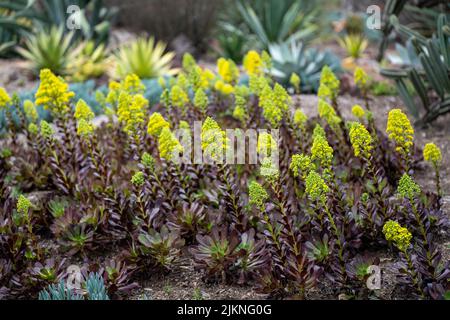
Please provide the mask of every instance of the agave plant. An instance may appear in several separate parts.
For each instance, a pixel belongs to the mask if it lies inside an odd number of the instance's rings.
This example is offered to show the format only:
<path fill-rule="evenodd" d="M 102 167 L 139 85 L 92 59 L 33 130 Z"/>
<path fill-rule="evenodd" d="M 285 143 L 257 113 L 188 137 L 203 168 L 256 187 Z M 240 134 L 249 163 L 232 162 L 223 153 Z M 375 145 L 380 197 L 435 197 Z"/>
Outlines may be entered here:
<path fill-rule="evenodd" d="M 130 44 L 126 44 L 120 48 L 116 56 L 116 72 L 118 76 L 123 77 L 129 74 L 135 74 L 142 79 L 155 78 L 165 75 L 173 75 L 177 73 L 177 70 L 172 68 L 172 61 L 175 55 L 173 52 L 169 52 L 165 53 L 166 45 L 162 42 L 155 42 L 155 38 L 151 37 L 149 38 L 139 38 Z"/>
<path fill-rule="evenodd" d="M 253 7 L 247 2 L 240 0 L 236 2 L 237 8 L 247 26 L 257 37 L 263 48 L 268 48 L 271 43 L 278 43 L 295 40 L 303 40 L 310 39 L 316 29 L 317 28 L 310 23 L 314 16 L 313 10 L 309 6 L 311 2 L 307 1 L 287 0 L 273 0 L 261 1 Z"/>
<path fill-rule="evenodd" d="M 45 27 L 53 25 L 60 26 L 66 25 L 68 19 L 67 14 L 70 13 L 72 18 L 74 22 L 78 22 L 80 28 L 74 31 L 74 40 L 88 40 L 92 41 L 97 45 L 108 42 L 111 27 L 111 23 L 117 14 L 118 10 L 114 7 L 105 8 L 103 0 L 42 0 L 40 13 L 43 17 Z M 68 12 L 69 6 L 77 6 L 81 10 L 75 12 Z"/>
<path fill-rule="evenodd" d="M 0 56 L 10 55 L 13 48 L 21 39 L 24 35 L 28 35 L 31 30 L 31 20 L 34 15 L 33 7 L 35 0 L 8 0 L 0 2 Z"/>
<path fill-rule="evenodd" d="M 391 21 L 391 17 L 397 17 L 410 14 L 411 28 L 413 25 L 415 29 L 421 31 L 421 33 L 416 32 L 417 35 L 425 34 L 431 35 L 434 31 L 436 21 L 439 15 L 443 13 L 447 13 L 447 18 L 450 18 L 450 3 L 446 0 L 415 0 L 411 1 L 407 0 L 388 0 L 386 3 L 383 16 L 384 21 L 382 30 L 383 38 L 380 44 L 377 59 L 381 61 L 389 44 L 389 37 L 392 32 L 397 29 Z"/>
<path fill-rule="evenodd" d="M 71 44 L 73 34 L 64 35 L 63 28 L 53 27 L 49 30 L 43 30 L 36 34 L 29 37 L 25 42 L 26 48 L 17 48 L 18 52 L 26 59 L 27 59 L 31 69 L 38 74 L 41 69 L 49 69 L 56 74 L 61 75 L 67 75 L 69 62 L 74 58 L 73 46 Z"/>
<path fill-rule="evenodd" d="M 333 54 L 327 51 L 321 52 L 313 48 L 309 49 L 302 43 L 294 41 L 288 43 L 269 45 L 269 51 L 272 57 L 273 67 L 272 74 L 281 84 L 288 86 L 292 74 L 294 73 L 300 76 L 302 92 L 314 92 L 318 90 L 322 68 L 327 65 L 335 72 L 339 72 L 341 68 L 339 59 Z"/>
<path fill-rule="evenodd" d="M 359 34 L 352 34 L 346 36 L 342 38 L 338 38 L 337 40 L 340 46 L 344 49 L 345 49 L 348 56 L 354 59 L 357 59 L 361 57 L 366 49 L 368 45 L 368 41 L 365 39 L 363 35 Z"/>
<path fill-rule="evenodd" d="M 412 44 L 412 49 L 420 61 L 420 65 L 411 65 L 404 69 L 397 70 L 391 69 L 383 69 L 382 74 L 395 80 L 398 91 L 403 101 L 410 111 L 418 120 L 419 124 L 423 125 L 431 122 L 441 115 L 450 112 L 450 25 L 447 20 L 446 16 L 443 14 L 438 17 L 436 33 L 431 39 L 427 39 L 416 32 L 400 24 L 398 20 L 395 16 L 391 17 L 391 24 L 402 34 L 410 37 Z M 415 98 L 417 95 L 425 111 L 424 115 L 420 118 L 420 111 Z M 412 93 L 408 88 L 408 83 L 411 83 L 414 90 Z"/>

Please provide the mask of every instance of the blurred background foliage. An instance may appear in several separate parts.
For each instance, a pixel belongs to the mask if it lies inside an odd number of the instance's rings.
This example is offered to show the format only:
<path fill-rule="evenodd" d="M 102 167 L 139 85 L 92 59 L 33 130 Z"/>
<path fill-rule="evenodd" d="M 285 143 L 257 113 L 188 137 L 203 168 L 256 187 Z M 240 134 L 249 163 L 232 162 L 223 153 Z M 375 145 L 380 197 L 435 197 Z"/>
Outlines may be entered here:
<path fill-rule="evenodd" d="M 378 58 L 381 66 L 389 66 L 381 73 L 396 84 L 395 89 L 379 79 L 369 84 L 375 95 L 399 93 L 414 116 L 420 119 L 426 113 L 429 120 L 448 111 L 448 91 L 435 87 L 438 82 L 446 83 L 449 74 L 448 59 L 435 62 L 436 55 L 447 57 L 449 42 L 447 35 L 450 13 L 450 1 L 444 0 L 201 0 L 0 0 L 0 58 L 21 57 L 27 61 L 27 67 L 35 75 L 43 66 L 73 82 L 82 82 L 91 79 L 102 79 L 100 86 L 111 77 L 115 78 L 127 73 L 135 73 L 148 80 L 176 73 L 184 53 L 190 53 L 202 62 L 212 64 L 220 56 L 241 64 L 244 56 L 249 50 L 266 51 L 273 55 L 273 77 L 288 88 L 292 73 L 300 74 L 302 93 L 317 91 L 319 69 L 328 64 L 336 73 L 351 72 L 369 56 Z M 368 6 L 376 4 L 382 9 L 382 30 L 369 30 L 366 24 Z M 80 22 L 81 28 L 73 31 L 67 28 L 67 20 L 75 18 Z M 78 13 L 67 12 L 68 5 L 76 5 L 82 10 Z M 437 50 L 433 58 L 428 53 L 430 49 Z M 431 65 L 424 65 L 424 59 L 430 60 Z"/>

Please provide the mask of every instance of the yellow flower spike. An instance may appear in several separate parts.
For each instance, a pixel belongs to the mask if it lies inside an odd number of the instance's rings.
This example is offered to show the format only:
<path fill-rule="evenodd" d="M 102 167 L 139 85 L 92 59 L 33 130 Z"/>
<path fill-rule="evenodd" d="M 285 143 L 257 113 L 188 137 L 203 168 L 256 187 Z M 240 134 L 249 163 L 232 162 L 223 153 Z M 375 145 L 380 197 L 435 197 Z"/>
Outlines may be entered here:
<path fill-rule="evenodd" d="M 36 135 L 39 131 L 39 130 L 38 126 L 34 123 L 30 123 L 28 126 L 28 130 L 32 135 Z"/>
<path fill-rule="evenodd" d="M 336 114 L 335 109 L 328 103 L 324 100 L 323 99 L 319 99 L 318 108 L 319 116 L 324 119 L 333 130 L 333 131 L 337 132 L 341 129 L 339 125 L 342 121 Z"/>
<path fill-rule="evenodd" d="M 28 212 L 32 205 L 31 201 L 26 197 L 22 195 L 21 194 L 18 198 L 16 208 L 18 213 L 22 214 L 23 215 L 28 215 Z"/>
<path fill-rule="evenodd" d="M 442 154 L 440 149 L 433 143 L 427 143 L 424 148 L 423 150 L 423 154 L 425 161 L 432 163 L 434 166 L 438 166 L 442 161 Z"/>
<path fill-rule="evenodd" d="M 190 85 L 193 89 L 195 91 L 203 87 L 208 86 L 208 82 L 204 83 L 203 73 L 202 69 L 198 66 L 194 66 L 188 74 L 188 81 Z"/>
<path fill-rule="evenodd" d="M 184 71 L 189 72 L 195 67 L 197 66 L 197 64 L 195 58 L 189 53 L 185 53 L 182 58 L 182 67 Z"/>
<path fill-rule="evenodd" d="M 396 144 L 396 151 L 406 157 L 410 154 L 410 151 L 413 145 L 414 134 L 414 130 L 409 120 L 405 114 L 399 109 L 394 109 L 389 112 L 386 132 L 389 136 Z"/>
<path fill-rule="evenodd" d="M 398 222 L 392 220 L 388 220 L 384 225 L 382 231 L 387 241 L 393 242 L 396 247 L 402 252 L 406 252 L 409 247 L 411 243 L 412 235 L 407 228 L 401 226 Z"/>
<path fill-rule="evenodd" d="M 190 130 L 191 128 L 188 122 L 183 120 L 180 120 L 179 124 L 179 128 L 182 129 L 186 130 Z"/>
<path fill-rule="evenodd" d="M 222 86 L 221 91 L 224 95 L 229 95 L 233 93 L 234 91 L 234 87 L 230 84 L 226 83 Z"/>
<path fill-rule="evenodd" d="M 186 108 L 186 104 L 189 103 L 189 98 L 186 92 L 178 85 L 176 85 L 171 88 L 170 93 L 170 97 L 172 106 L 174 106 L 183 110 Z"/>
<path fill-rule="evenodd" d="M 159 137 L 163 128 L 169 128 L 170 130 L 170 123 L 165 120 L 163 116 L 160 113 L 156 112 L 151 115 L 149 120 L 148 122 L 147 133 L 155 137 Z"/>
<path fill-rule="evenodd" d="M 241 121 L 242 122 L 246 121 L 246 120 L 248 117 L 247 111 L 244 106 L 240 104 L 236 104 L 236 105 L 233 111 L 233 117 L 236 119 Z"/>
<path fill-rule="evenodd" d="M 144 94 L 146 88 L 141 81 L 141 79 L 135 74 L 129 74 L 131 75 L 127 75 L 121 85 L 121 90 L 123 90 L 132 95 L 140 94 Z"/>
<path fill-rule="evenodd" d="M 145 177 L 143 172 L 139 171 L 140 172 L 136 172 L 132 177 L 131 182 L 135 187 L 142 187 L 144 185 L 145 181 Z"/>
<path fill-rule="evenodd" d="M 321 136 L 326 139 L 326 133 L 322 126 L 320 124 L 316 124 L 316 125 L 313 131 L 313 136 L 312 134 L 313 141 L 317 136 Z"/>
<path fill-rule="evenodd" d="M 294 88 L 296 93 L 299 94 L 301 92 L 300 88 L 301 80 L 299 76 L 294 72 L 293 74 L 292 72 L 290 79 L 290 83 Z"/>
<path fill-rule="evenodd" d="M 223 160 L 224 152 L 228 146 L 227 145 L 227 139 L 225 131 L 223 131 L 215 120 L 209 117 L 207 117 L 202 126 L 201 138 L 201 142 L 202 150 L 207 152 L 208 156 L 214 161 L 219 162 Z"/>
<path fill-rule="evenodd" d="M 437 193 L 440 196 L 442 196 L 441 184 L 440 180 L 441 180 L 439 171 L 439 167 L 442 162 L 442 155 L 441 151 L 438 146 L 437 146 L 433 143 L 427 143 L 424 148 L 423 151 L 423 156 L 425 160 L 426 161 L 432 164 L 433 168 L 434 168 L 435 174 Z"/>
<path fill-rule="evenodd" d="M 0 109 L 5 108 L 8 106 L 11 101 L 11 99 L 6 90 L 2 87 L 0 87 Z"/>
<path fill-rule="evenodd" d="M 370 159 L 371 153 L 373 149 L 373 142 L 372 137 L 366 128 L 361 124 L 357 122 L 351 122 L 350 125 L 350 130 L 349 135 L 352 146 L 356 157 L 362 157 L 366 159 Z"/>
<path fill-rule="evenodd" d="M 145 111 L 148 105 L 148 100 L 143 97 L 143 96 L 138 94 L 133 96 L 125 92 L 122 92 L 119 97 L 119 104 L 117 112 L 118 118 L 119 121 L 124 123 L 124 131 L 130 134 L 134 132 L 138 129 L 141 124 L 145 122 Z"/>
<path fill-rule="evenodd" d="M 244 58 L 243 63 L 244 68 L 250 76 L 251 75 L 261 75 L 262 73 L 263 62 L 260 55 L 259 55 L 256 51 L 252 50 L 248 52 Z"/>
<path fill-rule="evenodd" d="M 29 120 L 34 123 L 38 121 L 39 117 L 38 113 L 34 104 L 31 100 L 25 100 L 23 104 L 24 113 Z"/>
<path fill-rule="evenodd" d="M 291 162 L 289 168 L 292 172 L 294 177 L 298 177 L 300 171 L 302 174 L 304 180 L 311 170 L 316 170 L 315 166 L 312 162 L 310 157 L 308 155 L 300 154 L 296 154 L 292 156 Z"/>
<path fill-rule="evenodd" d="M 172 160 L 174 156 L 182 152 L 183 152 L 183 147 L 175 136 L 169 128 L 165 127 L 161 130 L 158 141 L 158 148 L 161 158 L 168 160 Z"/>
<path fill-rule="evenodd" d="M 87 138 L 92 135 L 93 131 L 94 133 L 94 128 L 91 122 L 85 119 L 80 119 L 77 123 L 77 133 L 80 137 Z"/>
<path fill-rule="evenodd" d="M 329 192 L 329 188 L 322 177 L 316 172 L 313 170 L 309 172 L 309 173 L 306 179 L 305 184 L 306 186 L 305 191 L 313 201 L 319 201 L 323 205 L 325 205 L 327 198 L 327 193 Z"/>
<path fill-rule="evenodd" d="M 314 162 L 314 160 L 318 160 L 320 164 L 323 169 L 327 169 L 331 167 L 331 165 L 333 157 L 333 149 L 329 144 L 327 140 L 324 136 L 320 135 L 316 135 L 314 138 L 313 143 L 311 150 L 311 158 Z"/>
<path fill-rule="evenodd" d="M 357 118 L 361 120 L 365 116 L 365 112 L 363 108 L 359 105 L 354 105 L 352 108 L 352 114 Z"/>
<path fill-rule="evenodd" d="M 411 201 L 414 197 L 418 196 L 421 192 L 420 186 L 416 183 L 414 181 L 409 175 L 405 173 L 401 178 L 398 185 L 397 192 L 401 197 L 409 199 Z"/>
<path fill-rule="evenodd" d="M 227 83 L 233 83 L 237 81 L 239 77 L 239 71 L 237 67 L 234 62 L 230 59 L 219 58 L 217 62 L 218 73 L 221 77 L 224 82 Z"/>
<path fill-rule="evenodd" d="M 52 138 L 54 134 L 54 130 L 50 124 L 47 121 L 43 120 L 40 123 L 40 133 L 43 137 L 47 139 L 51 139 Z"/>
<path fill-rule="evenodd" d="M 75 95 L 73 92 L 69 91 L 68 85 L 64 81 L 62 78 L 56 76 L 48 69 L 43 69 L 40 73 L 40 78 L 41 82 L 35 96 L 36 100 L 36 105 L 42 105 L 44 109 L 49 110 L 55 115 L 61 115 L 71 110 L 69 105 L 70 101 Z"/>
<path fill-rule="evenodd" d="M 202 71 L 201 82 L 201 86 L 203 89 L 207 89 L 211 87 L 211 83 L 212 83 L 216 76 L 215 75 L 211 70 L 207 69 L 206 69 Z"/>
<path fill-rule="evenodd" d="M 320 82 L 320 85 L 323 85 L 329 89 L 330 98 L 333 102 L 334 101 L 336 100 L 339 94 L 340 86 L 340 82 L 329 66 L 325 66 L 322 70 Z"/>
<path fill-rule="evenodd" d="M 262 132 L 264 133 L 259 134 L 257 144 L 257 150 L 260 155 L 262 155 L 262 158 L 269 157 L 271 157 L 274 152 L 275 154 L 278 150 L 278 144 L 272 136 L 272 135 L 266 132 Z"/>
<path fill-rule="evenodd" d="M 261 161 L 260 174 L 267 182 L 272 183 L 276 182 L 279 178 L 280 172 L 279 173 L 279 168 L 275 166 L 270 157 L 266 157 Z"/>
<path fill-rule="evenodd" d="M 300 109 L 296 109 L 294 113 L 294 118 L 293 116 L 294 122 L 295 124 L 299 126 L 302 130 L 304 130 L 308 119 L 307 115 Z"/>
<path fill-rule="evenodd" d="M 168 89 L 164 89 L 161 94 L 160 98 L 160 102 L 164 107 L 169 108 L 170 104 L 170 91 Z"/>
<path fill-rule="evenodd" d="M 281 121 L 283 117 L 283 113 L 281 109 L 277 108 L 274 102 L 272 101 L 267 101 L 269 102 L 265 104 L 265 106 L 263 110 L 263 114 L 264 118 L 268 121 L 273 128 L 278 128 L 280 125 Z"/>
<path fill-rule="evenodd" d="M 258 96 L 262 93 L 263 89 L 267 86 L 269 86 L 269 82 L 268 81 L 265 77 L 261 76 L 250 75 L 249 78 L 249 86 L 250 92 Z"/>
<path fill-rule="evenodd" d="M 264 69 L 265 69 L 269 72 L 270 72 L 273 66 L 272 59 L 270 55 L 267 51 L 263 50 L 261 54 L 261 57 Z"/>
<path fill-rule="evenodd" d="M 108 93 L 106 97 L 106 103 L 110 104 L 111 106 L 116 107 L 116 106 L 118 102 L 120 91 L 121 86 L 120 83 L 113 81 L 112 80 L 109 84 L 109 89 Z"/>
<path fill-rule="evenodd" d="M 292 102 L 292 100 L 289 94 L 288 93 L 284 88 L 284 87 L 277 83 L 274 86 L 272 98 L 278 108 L 282 110 L 284 114 L 288 111 L 289 107 Z"/>
<path fill-rule="evenodd" d="M 208 96 L 206 94 L 203 90 L 204 89 L 199 88 L 195 93 L 194 98 L 194 106 L 199 110 L 202 112 L 206 112 L 209 102 Z"/>
<path fill-rule="evenodd" d="M 251 181 L 249 185 L 249 203 L 250 205 L 254 205 L 263 212 L 265 206 L 265 202 L 268 200 L 269 196 L 266 190 L 258 182 L 254 181 Z"/>
<path fill-rule="evenodd" d="M 280 124 L 283 117 L 283 111 L 277 104 L 277 101 L 280 105 L 285 97 L 283 96 L 277 100 L 273 97 L 275 96 L 274 91 L 267 84 L 262 91 L 259 97 L 259 104 L 263 109 L 263 115 L 266 120 L 270 123 L 272 127 L 277 128 Z M 287 106 L 283 105 L 283 108 Z"/>
<path fill-rule="evenodd" d="M 365 90 L 366 87 L 368 82 L 368 76 L 364 70 L 360 67 L 357 67 L 354 72 L 354 81 L 357 86 L 361 89 Z"/>
<path fill-rule="evenodd" d="M 183 90 L 188 90 L 189 86 L 189 82 L 185 74 L 184 73 L 180 73 L 176 79 L 176 84 L 173 84 L 179 87 Z"/>
<path fill-rule="evenodd" d="M 331 100 L 333 96 L 333 94 L 329 87 L 324 84 L 320 84 L 318 91 L 318 98 L 322 99 L 324 100 L 329 99 Z"/>
<path fill-rule="evenodd" d="M 91 109 L 82 98 L 77 103 L 75 108 L 75 112 L 74 117 L 78 120 L 79 120 L 83 119 L 87 121 L 91 121 L 95 116 Z"/>

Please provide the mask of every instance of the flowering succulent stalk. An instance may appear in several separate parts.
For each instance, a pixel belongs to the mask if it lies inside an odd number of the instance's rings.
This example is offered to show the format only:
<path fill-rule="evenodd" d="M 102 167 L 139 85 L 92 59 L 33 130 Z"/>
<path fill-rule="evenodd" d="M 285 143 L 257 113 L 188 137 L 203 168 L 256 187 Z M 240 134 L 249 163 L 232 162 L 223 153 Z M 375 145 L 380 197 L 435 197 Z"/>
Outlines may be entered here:
<path fill-rule="evenodd" d="M 316 201 L 319 205 L 325 212 L 327 216 L 333 232 L 338 249 L 338 257 L 341 264 L 341 271 L 344 277 L 346 273 L 345 268 L 345 263 L 343 254 L 345 250 L 341 241 L 341 233 L 336 224 L 327 204 L 328 198 L 329 188 L 325 181 L 318 173 L 313 170 L 311 170 L 307 177 L 305 181 L 305 191 L 312 201 Z M 321 216 L 318 215 L 319 220 L 321 220 Z M 322 221 L 318 222 L 322 225 Z"/>
<path fill-rule="evenodd" d="M 73 92 L 69 91 L 68 86 L 63 79 L 56 76 L 48 69 L 44 69 L 40 71 L 40 79 L 41 81 L 38 89 L 36 93 L 36 105 L 42 105 L 46 110 L 50 110 L 54 116 L 59 117 L 64 117 L 64 115 L 70 111 L 70 101 L 75 95 Z"/>
<path fill-rule="evenodd" d="M 304 112 L 299 108 L 294 111 L 293 116 L 286 117 L 288 126 L 288 128 L 299 145 L 301 152 L 305 152 L 307 147 L 307 130 L 306 126 L 307 124 L 308 118 Z"/>
<path fill-rule="evenodd" d="M 333 131 L 339 135 L 341 134 L 340 129 L 340 125 L 342 121 L 341 118 L 336 115 L 335 109 L 324 100 L 323 99 L 319 99 L 318 108 L 319 116 L 325 120 L 327 124 L 331 127 Z"/>
<path fill-rule="evenodd" d="M 32 204 L 30 200 L 23 195 L 19 195 L 16 206 L 18 217 L 16 217 L 17 221 L 20 221 L 20 224 L 26 227 L 27 233 L 26 245 L 27 247 L 25 254 L 26 258 L 31 260 L 38 259 L 42 256 L 42 251 L 37 242 L 36 236 L 33 232 L 33 226 L 32 219 L 30 211 L 32 208 Z"/>
<path fill-rule="evenodd" d="M 377 172 L 374 167 L 372 160 L 372 154 L 374 147 L 374 142 L 372 136 L 365 127 L 361 123 L 357 122 L 349 122 L 349 135 L 355 156 L 365 161 L 371 180 L 372 185 L 373 184 L 375 196 L 381 209 L 381 212 L 385 221 L 387 218 L 387 211 L 385 203 L 383 197 L 379 179 L 377 175 Z"/>
<path fill-rule="evenodd" d="M 202 116 L 202 118 L 206 118 L 206 116 L 208 108 L 209 101 L 208 97 L 202 88 L 200 88 L 196 90 L 194 98 L 194 105 L 200 112 Z"/>
<path fill-rule="evenodd" d="M 137 203 L 140 216 L 140 222 L 141 224 L 147 222 L 148 222 L 148 218 L 147 209 L 146 203 L 144 199 L 144 185 L 146 182 L 144 173 L 142 171 L 138 171 L 132 176 L 131 181 L 131 182 L 133 186 L 133 191 L 135 195 L 136 199 L 136 203 Z M 148 225 L 146 226 L 149 228 L 152 226 Z"/>
<path fill-rule="evenodd" d="M 180 109 L 183 117 L 186 117 L 187 113 L 187 105 L 189 102 L 189 97 L 185 90 L 181 87 L 178 85 L 176 85 L 171 88 L 170 95 L 171 105 Z"/>
<path fill-rule="evenodd" d="M 352 113 L 359 121 L 363 121 L 364 118 L 366 114 L 365 110 L 359 105 L 354 105 L 352 108 Z"/>
<path fill-rule="evenodd" d="M 54 172 L 54 181 L 55 185 L 59 187 L 64 194 L 70 194 L 73 190 L 73 185 L 71 181 L 66 173 L 65 167 L 62 163 L 56 146 L 54 135 L 55 133 L 53 127 L 49 123 L 44 120 L 41 120 L 40 127 L 40 135 L 43 139 L 45 143 L 47 156 L 49 159 L 51 168 Z"/>
<path fill-rule="evenodd" d="M 300 89 L 301 80 L 300 78 L 296 73 L 292 73 L 290 79 L 290 83 L 294 88 L 296 94 L 300 94 L 301 90 Z"/>
<path fill-rule="evenodd" d="M 264 211 L 265 209 L 265 205 L 266 201 L 270 198 L 267 192 L 262 185 L 255 181 L 251 181 L 249 185 L 249 204 L 251 205 L 255 205 L 260 211 Z"/>
<path fill-rule="evenodd" d="M 218 73 L 222 79 L 226 84 L 232 84 L 236 83 L 239 77 L 239 70 L 233 61 L 230 59 L 219 58 L 217 62 Z"/>
<path fill-rule="evenodd" d="M 440 179 L 439 168 L 442 162 L 442 154 L 440 149 L 433 143 L 427 143 L 424 148 L 423 152 L 423 156 L 425 160 L 431 164 L 435 172 L 436 188 L 438 196 L 442 197 L 442 193 L 440 183 Z"/>
<path fill-rule="evenodd" d="M 403 166 L 404 172 L 408 172 L 411 154 L 411 150 L 413 145 L 414 131 L 409 120 L 405 114 L 399 109 L 394 109 L 389 112 L 386 132 L 389 136 L 396 144 L 396 150 L 402 158 L 403 162 Z"/>
<path fill-rule="evenodd" d="M 18 213 L 25 223 L 30 234 L 33 234 L 31 220 L 29 211 L 32 206 L 32 204 L 30 200 L 24 196 L 20 195 L 17 201 L 17 207 L 16 205 L 17 211 Z"/>
<path fill-rule="evenodd" d="M 350 128 L 349 136 L 354 151 L 354 155 L 363 159 L 370 165 L 371 153 L 373 149 L 373 144 L 372 137 L 364 126 L 358 122 L 353 122 L 349 124 Z"/>
<path fill-rule="evenodd" d="M 225 153 L 227 149 L 227 139 L 225 131 L 223 131 L 215 120 L 209 117 L 204 121 L 202 126 L 201 139 L 201 146 L 207 161 L 217 163 L 224 163 L 224 159 Z"/>
<path fill-rule="evenodd" d="M 409 175 L 405 173 L 401 178 L 398 185 L 397 192 L 400 198 L 407 200 L 410 204 L 417 224 L 418 224 L 420 232 L 423 238 L 425 245 L 429 244 L 428 243 L 426 228 L 420 216 L 417 205 L 414 199 L 421 194 L 421 190 L 418 184 L 414 182 L 414 181 Z"/>
<path fill-rule="evenodd" d="M 243 66 L 246 71 L 249 75 L 253 75 L 260 76 L 263 72 L 263 62 L 261 56 L 256 51 L 252 50 L 245 55 L 245 56 L 243 60 Z"/>
<path fill-rule="evenodd" d="M 16 133 L 16 128 L 14 120 L 12 113 L 12 109 L 18 110 L 18 99 L 12 99 L 4 88 L 0 87 L 0 111 L 3 110 L 5 111 L 6 121 L 7 119 L 8 128 L 11 133 L 12 142 L 14 146 L 17 144 Z"/>
<path fill-rule="evenodd" d="M 160 157 L 170 161 L 175 159 L 182 151 L 183 153 L 183 148 L 179 141 L 168 127 L 163 127 L 159 136 L 158 141 L 158 148 L 160 155 Z"/>
<path fill-rule="evenodd" d="M 296 154 L 292 156 L 291 162 L 289 168 L 291 170 L 294 177 L 299 177 L 301 171 L 301 177 L 304 181 L 306 178 L 312 170 L 316 170 L 316 168 L 310 157 L 308 155 L 300 154 Z"/>
<path fill-rule="evenodd" d="M 336 110 L 337 113 L 340 118 L 342 118 L 341 114 L 338 108 L 337 99 L 339 94 L 340 86 L 340 82 L 329 66 L 325 66 L 322 70 L 320 81 L 320 82 L 321 87 L 322 85 L 329 90 L 329 97 L 333 106 Z"/>
<path fill-rule="evenodd" d="M 407 270 L 409 273 L 412 280 L 414 286 L 422 296 L 424 295 L 417 272 L 416 272 L 412 261 L 411 256 L 408 250 L 411 245 L 412 235 L 410 231 L 406 228 L 401 226 L 397 221 L 389 220 L 384 225 L 382 231 L 387 241 L 394 244 L 404 255 L 406 259 L 407 263 Z"/>
<path fill-rule="evenodd" d="M 369 83 L 369 78 L 365 71 L 360 67 L 357 67 L 354 72 L 354 80 L 355 84 L 360 90 L 362 95 L 365 102 L 366 107 L 370 112 L 369 95 L 368 97 L 369 86 L 368 81 Z"/>
<path fill-rule="evenodd" d="M 327 140 L 324 136 L 320 135 L 316 135 L 314 138 L 312 147 L 311 148 L 311 161 L 317 161 L 318 165 L 322 169 L 322 173 L 327 181 L 334 179 L 334 175 L 331 167 L 333 158 L 333 148 L 329 144 Z"/>
<path fill-rule="evenodd" d="M 143 95 L 139 94 L 132 95 L 123 90 L 119 96 L 117 112 L 118 119 L 123 125 L 123 130 L 128 135 L 131 142 L 131 146 L 135 160 L 139 159 L 140 154 L 142 154 L 145 147 L 141 137 L 142 132 L 144 131 L 144 127 L 146 112 L 149 102 Z"/>
<path fill-rule="evenodd" d="M 271 159 L 268 157 L 262 160 L 260 170 L 260 175 L 267 181 L 274 198 L 273 202 L 281 215 L 282 219 L 282 224 L 286 230 L 286 234 L 289 240 L 290 249 L 297 258 L 301 253 L 301 245 L 297 240 L 297 236 L 291 219 L 292 213 L 288 205 L 288 197 L 287 197 L 280 178 L 280 172 Z M 275 229 L 270 220 L 267 214 L 267 212 L 264 217 L 266 227 L 271 234 Z"/>
<path fill-rule="evenodd" d="M 163 128 L 169 128 L 170 130 L 170 123 L 165 120 L 163 116 L 160 113 L 156 112 L 150 116 L 148 124 L 147 131 L 148 134 L 157 138 L 159 137 Z"/>

